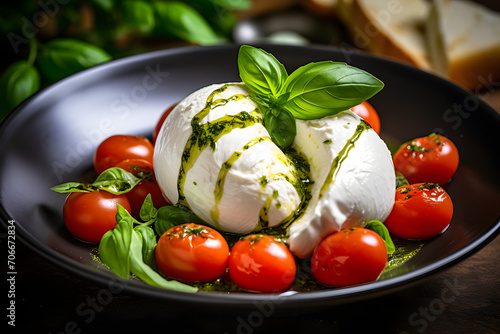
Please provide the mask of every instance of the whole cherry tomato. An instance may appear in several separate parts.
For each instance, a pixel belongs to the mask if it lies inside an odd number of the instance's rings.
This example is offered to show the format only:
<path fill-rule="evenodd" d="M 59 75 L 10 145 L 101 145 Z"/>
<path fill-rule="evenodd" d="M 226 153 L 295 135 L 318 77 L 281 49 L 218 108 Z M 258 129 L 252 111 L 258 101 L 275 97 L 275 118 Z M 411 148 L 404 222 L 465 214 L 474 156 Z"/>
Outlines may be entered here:
<path fill-rule="evenodd" d="M 113 167 L 121 161 L 129 159 L 143 159 L 151 162 L 153 161 L 154 147 L 150 140 L 143 136 L 121 135 L 114 135 L 104 140 L 98 147 L 94 155 L 94 168 L 98 174 L 111 167 Z"/>
<path fill-rule="evenodd" d="M 381 134 L 380 133 L 381 124 L 379 116 L 375 109 L 369 102 L 365 101 L 360 104 L 356 106 L 351 108 L 350 110 L 365 120 L 373 129 L 377 134 Z"/>
<path fill-rule="evenodd" d="M 330 286 L 345 286 L 358 284 L 373 281 L 379 277 L 387 262 L 387 251 L 384 240 L 375 232 L 371 230 L 363 228 L 349 228 L 331 234 L 321 241 L 314 251 L 311 258 L 311 272 L 313 276 L 319 283 Z"/>
<path fill-rule="evenodd" d="M 116 195 L 103 191 L 94 191 L 89 193 L 79 192 L 74 192 L 69 194 L 65 201 L 63 208 L 63 215 L 65 224 L 69 231 L 77 238 L 87 242 L 98 243 L 106 232 L 117 225 L 115 217 L 117 213 L 117 204 L 123 206 L 127 211 L 131 210 L 129 202 L 125 195 Z"/>
<path fill-rule="evenodd" d="M 402 145 L 394 155 L 393 159 L 396 170 L 403 174 L 410 184 L 414 183 L 429 182 L 444 185 L 448 182 L 457 170 L 459 161 L 459 156 L 457 148 L 451 140 L 443 136 L 436 134 L 430 134 L 428 136 L 417 138 Z"/>
<path fill-rule="evenodd" d="M 433 183 L 419 183 L 397 188 L 396 193 L 396 197 L 394 206 L 390 214 L 384 223 L 391 233 L 400 237 L 408 239 L 425 239 L 433 237 L 444 231 L 450 223 L 453 215 L 453 204 L 451 198 L 444 189 L 437 184 Z"/>
<path fill-rule="evenodd" d="M 153 144 L 156 143 L 156 140 L 162 126 L 165 120 L 177 104 L 175 104 L 166 109 L 166 110 L 162 115 L 155 128 L 152 135 L 153 143 Z"/>
<path fill-rule="evenodd" d="M 248 290 L 263 292 L 274 292 L 284 290 L 290 286 L 294 279 L 297 271 L 295 260 L 293 256 L 285 244 L 272 236 L 264 235 L 251 235 L 236 242 L 232 248 L 228 265 L 230 277 L 238 286 Z"/>
<path fill-rule="evenodd" d="M 227 243 L 223 236 L 213 228 L 193 223 L 189 223 L 173 227 L 166 231 L 160 238 L 156 247 L 155 255 L 158 266 L 162 273 L 173 278 L 186 281 L 194 281 L 205 282 L 212 281 L 222 276 L 226 270 L 229 254 L 229 248 Z"/>
<path fill-rule="evenodd" d="M 156 181 L 152 163 L 149 161 L 141 159 L 127 159 L 119 163 L 114 167 L 119 167 L 124 169 L 137 176 L 145 176 L 145 178 L 131 190 L 125 194 L 130 202 L 131 208 L 131 213 L 135 218 L 139 217 L 139 213 L 142 206 L 147 195 L 150 194 L 154 205 L 157 208 L 167 205 L 171 205 L 171 203 L 165 199 Z"/>

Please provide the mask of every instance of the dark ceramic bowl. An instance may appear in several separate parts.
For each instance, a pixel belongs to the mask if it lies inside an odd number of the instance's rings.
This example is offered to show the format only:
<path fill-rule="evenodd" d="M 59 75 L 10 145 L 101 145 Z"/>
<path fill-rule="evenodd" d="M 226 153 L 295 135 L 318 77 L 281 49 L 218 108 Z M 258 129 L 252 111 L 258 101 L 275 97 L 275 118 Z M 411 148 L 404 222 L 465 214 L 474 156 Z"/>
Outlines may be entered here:
<path fill-rule="evenodd" d="M 364 285 L 313 292 L 278 295 L 239 293 L 204 293 L 188 294 L 155 288 L 137 281 L 125 281 L 118 279 L 108 270 L 93 260 L 90 254 L 92 247 L 73 238 L 64 225 L 61 211 L 65 196 L 51 191 L 50 187 L 63 182 L 78 180 L 91 169 L 93 152 L 101 140 L 113 134 L 133 134 L 149 136 L 164 110 L 197 89 L 210 84 L 239 80 L 237 65 L 237 45 L 225 45 L 216 47 L 190 47 L 150 53 L 111 62 L 67 78 L 37 94 L 24 103 L 0 125 L 0 211 L 3 225 L 7 226 L 9 220 L 15 221 L 16 237 L 40 255 L 73 274 L 106 287 L 120 283 L 126 291 L 191 307 L 238 309 L 255 307 L 255 302 L 272 303 L 276 309 L 299 312 L 378 296 L 407 287 L 466 258 L 489 242 L 499 233 L 500 225 L 499 129 L 500 117 L 494 110 L 470 93 L 443 79 L 399 63 L 359 53 L 348 53 L 329 47 L 298 47 L 265 45 L 261 46 L 276 56 L 290 72 L 307 62 L 324 60 L 345 61 L 370 72 L 385 82 L 386 87 L 371 100 L 382 120 L 382 137 L 396 143 L 437 131 L 451 138 L 459 148 L 461 160 L 457 173 L 446 189 L 453 199 L 455 211 L 451 226 L 443 235 L 428 241 L 420 252 L 385 279 Z"/>

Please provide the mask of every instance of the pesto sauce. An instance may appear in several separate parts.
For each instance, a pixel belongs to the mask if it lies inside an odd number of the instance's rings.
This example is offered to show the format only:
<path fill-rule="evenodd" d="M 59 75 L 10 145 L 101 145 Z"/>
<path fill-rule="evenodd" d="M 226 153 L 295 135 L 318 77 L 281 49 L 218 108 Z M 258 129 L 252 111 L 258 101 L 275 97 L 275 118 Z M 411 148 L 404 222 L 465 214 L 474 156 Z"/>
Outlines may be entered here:
<path fill-rule="evenodd" d="M 177 185 L 180 203 L 189 206 L 184 195 L 184 187 L 187 173 L 194 165 L 203 150 L 210 146 L 214 151 L 216 143 L 219 138 L 235 129 L 248 127 L 256 123 L 262 123 L 262 117 L 257 110 L 249 113 L 243 111 L 235 115 L 226 115 L 212 122 L 201 124 L 201 122 L 208 114 L 208 113 L 216 108 L 227 104 L 228 102 L 248 98 L 248 95 L 238 94 L 234 95 L 227 99 L 215 99 L 215 96 L 223 92 L 234 84 L 227 84 L 211 92 L 203 109 L 194 116 L 191 123 L 192 132 L 186 143 L 181 159 Z"/>
<path fill-rule="evenodd" d="M 357 125 L 356 130 L 350 139 L 346 143 L 335 158 L 332 163 L 332 165 L 328 175 L 320 191 L 319 198 L 320 200 L 324 193 L 330 184 L 335 182 L 337 175 L 340 169 L 342 164 L 347 158 L 349 153 L 355 146 L 356 141 L 360 138 L 361 134 L 366 130 L 370 129 L 370 126 L 365 121 L 361 120 L 359 124 Z"/>

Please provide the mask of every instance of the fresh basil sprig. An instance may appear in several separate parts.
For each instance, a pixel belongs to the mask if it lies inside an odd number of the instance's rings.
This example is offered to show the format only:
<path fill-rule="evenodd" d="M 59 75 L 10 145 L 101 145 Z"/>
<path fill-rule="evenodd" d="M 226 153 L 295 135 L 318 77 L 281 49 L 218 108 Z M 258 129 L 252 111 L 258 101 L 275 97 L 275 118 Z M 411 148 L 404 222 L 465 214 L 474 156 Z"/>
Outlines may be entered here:
<path fill-rule="evenodd" d="M 386 246 L 387 252 L 388 255 L 393 254 L 395 250 L 395 246 L 393 242 L 389 232 L 386 226 L 381 222 L 376 220 L 372 220 L 367 223 L 364 227 L 373 231 L 377 233 L 384 241 Z"/>
<path fill-rule="evenodd" d="M 264 123 L 274 142 L 282 148 L 289 146 L 293 141 L 296 134 L 295 119 L 307 120 L 316 119 L 335 114 L 353 107 L 370 98 L 382 89 L 384 84 L 372 75 L 362 70 L 340 62 L 325 61 L 308 64 L 297 69 L 289 77 L 284 67 L 274 56 L 260 49 L 246 45 L 242 45 L 239 50 L 238 57 L 238 65 L 240 77 L 250 92 L 250 97 L 264 108 Z"/>
<path fill-rule="evenodd" d="M 145 178 L 150 175 L 145 174 L 141 177 L 136 177 L 131 173 L 119 167 L 112 167 L 101 173 L 93 183 L 68 182 L 49 188 L 52 190 L 59 193 L 84 192 L 90 192 L 99 190 L 103 190 L 111 193 L 117 195 L 123 194 L 128 192 L 132 189 Z"/>
<path fill-rule="evenodd" d="M 99 245 L 99 251 L 101 259 L 115 274 L 124 279 L 128 279 L 131 273 L 135 275 L 146 283 L 155 286 L 183 292 L 197 292 L 197 288 L 173 280 L 169 281 L 164 278 L 159 274 L 150 266 L 154 261 L 154 250 L 156 246 L 156 241 L 153 230 L 149 226 L 140 225 L 133 227 L 134 221 L 132 217 L 126 216 L 121 218 L 116 227 L 115 227 L 104 234 Z"/>

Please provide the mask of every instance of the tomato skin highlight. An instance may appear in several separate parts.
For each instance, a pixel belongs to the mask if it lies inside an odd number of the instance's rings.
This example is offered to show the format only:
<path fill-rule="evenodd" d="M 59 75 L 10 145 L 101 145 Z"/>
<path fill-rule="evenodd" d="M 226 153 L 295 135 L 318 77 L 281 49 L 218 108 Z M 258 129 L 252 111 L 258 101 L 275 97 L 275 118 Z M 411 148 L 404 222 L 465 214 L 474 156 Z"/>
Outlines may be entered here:
<path fill-rule="evenodd" d="M 89 193 L 75 192 L 68 195 L 65 201 L 63 209 L 63 216 L 65 224 L 69 231 L 77 238 L 84 241 L 92 243 L 98 243 L 106 232 L 118 225 L 115 218 L 117 211 L 117 204 L 123 206 L 127 211 L 131 210 L 129 202 L 125 195 L 114 195 L 105 191 L 94 191 Z"/>
<path fill-rule="evenodd" d="M 252 235 L 236 242 L 232 248 L 228 263 L 229 273 L 231 278 L 237 285 L 246 290 L 262 292 L 273 292 L 282 291 L 288 288 L 292 283 L 295 277 L 297 270 L 295 260 L 288 248 L 283 242 L 279 242 L 275 237 L 266 235 Z"/>
<path fill-rule="evenodd" d="M 369 102 L 365 101 L 360 104 L 351 108 L 350 110 L 359 116 L 368 123 L 377 134 L 380 134 L 381 124 L 379 116 L 374 107 L 369 103 Z"/>
<path fill-rule="evenodd" d="M 127 159 L 119 163 L 114 167 L 119 167 L 124 169 L 135 175 L 139 173 L 146 173 L 151 175 L 144 179 L 131 190 L 125 194 L 129 200 L 131 207 L 131 215 L 138 218 L 141 207 L 147 195 L 150 194 L 154 205 L 157 208 L 167 205 L 171 205 L 171 203 L 164 197 L 162 192 L 157 183 L 154 175 L 153 164 L 147 160 L 139 159 Z"/>
<path fill-rule="evenodd" d="M 320 283 L 329 286 L 339 287 L 359 284 L 374 281 L 379 277 L 387 262 L 387 252 L 385 244 L 383 240 L 376 232 L 363 228 L 352 228 L 335 232 L 323 239 L 313 252 L 311 259 L 311 272 L 314 278 Z"/>
<path fill-rule="evenodd" d="M 427 239 L 436 236 L 444 231 L 450 224 L 453 214 L 453 204 L 451 198 L 444 189 L 436 184 L 424 183 L 411 184 L 413 185 L 399 187 L 396 191 L 396 197 L 393 209 L 384 223 L 391 233 L 405 239 Z"/>
<path fill-rule="evenodd" d="M 196 282 L 207 282 L 215 280 L 223 275 L 226 271 L 229 254 L 229 247 L 223 236 L 213 228 L 193 223 L 189 223 L 173 227 L 168 230 L 160 237 L 155 251 L 155 255 L 158 266 L 162 273 L 175 279 Z"/>
<path fill-rule="evenodd" d="M 142 159 L 153 162 L 154 147 L 150 140 L 143 136 L 121 135 L 114 135 L 104 140 L 98 147 L 94 155 L 94 167 L 98 175 L 107 169 L 115 166 L 123 160 L 132 159 Z"/>
<path fill-rule="evenodd" d="M 445 185 L 450 180 L 457 170 L 459 162 L 459 157 L 458 150 L 454 143 L 449 139 L 443 136 L 435 134 L 415 139 L 402 145 L 394 155 L 393 160 L 395 169 L 403 174 L 410 184 L 426 182 L 437 183 L 441 185 Z"/>

